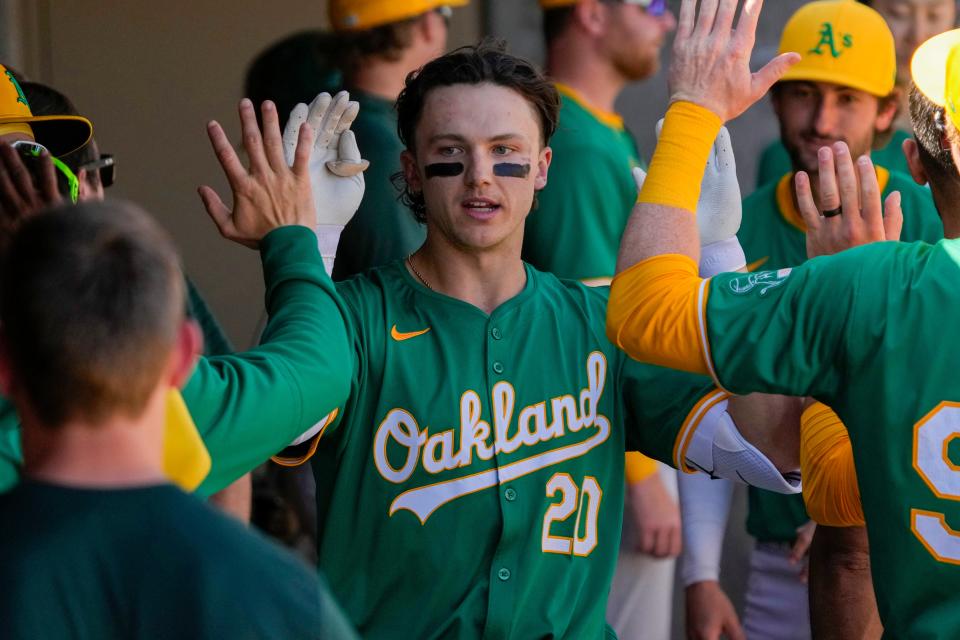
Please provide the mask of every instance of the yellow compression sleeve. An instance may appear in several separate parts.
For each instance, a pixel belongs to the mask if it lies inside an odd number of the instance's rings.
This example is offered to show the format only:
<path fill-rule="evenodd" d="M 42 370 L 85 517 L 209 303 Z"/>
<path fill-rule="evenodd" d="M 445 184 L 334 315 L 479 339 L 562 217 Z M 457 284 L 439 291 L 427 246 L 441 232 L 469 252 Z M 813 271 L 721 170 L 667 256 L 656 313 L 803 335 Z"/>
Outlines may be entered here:
<path fill-rule="evenodd" d="M 658 472 L 658 467 L 656 461 L 638 452 L 631 452 L 625 453 L 625 470 L 627 483 L 634 484 L 645 480 Z"/>
<path fill-rule="evenodd" d="M 637 202 L 680 208 L 695 214 L 697 208 L 703 176 L 710 150 L 723 123 L 717 115 L 705 108 L 690 102 L 680 101 L 672 104 L 667 111 L 657 145 L 651 161 L 648 173 Z"/>
<path fill-rule="evenodd" d="M 803 496 L 809 514 L 813 520 L 822 525 L 836 527 L 863 527 L 865 522 L 849 436 L 845 427 L 833 410 L 818 402 L 807 408 L 801 417 L 801 471 L 803 479 Z"/>
<path fill-rule="evenodd" d="M 607 334 L 610 340 L 634 359 L 670 368 L 703 374 L 709 373 L 702 350 L 699 323 L 701 308 L 705 306 L 708 292 L 704 281 L 697 276 L 697 264 L 686 255 L 669 254 L 646 259 L 616 276 L 613 281 L 608 305 Z"/>

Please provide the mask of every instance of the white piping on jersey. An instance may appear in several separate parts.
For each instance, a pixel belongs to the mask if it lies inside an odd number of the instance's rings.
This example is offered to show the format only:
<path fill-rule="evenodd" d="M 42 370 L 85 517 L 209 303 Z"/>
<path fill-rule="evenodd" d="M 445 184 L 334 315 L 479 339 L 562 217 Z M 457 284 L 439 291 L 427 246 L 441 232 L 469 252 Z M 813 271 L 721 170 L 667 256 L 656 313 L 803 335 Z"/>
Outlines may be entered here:
<path fill-rule="evenodd" d="M 374 462 L 381 475 L 388 481 L 399 484 L 409 480 L 419 463 L 430 474 L 472 465 L 474 452 L 481 460 L 490 460 L 494 455 L 512 453 L 520 448 L 554 440 L 590 427 L 598 431 L 583 441 L 463 477 L 411 489 L 399 495 L 391 504 L 390 515 L 401 509 L 412 511 L 423 523 L 443 504 L 472 493 L 508 482 L 538 470 L 585 454 L 608 439 L 611 431 L 610 420 L 597 412 L 605 384 L 607 364 L 602 352 L 593 352 L 588 357 L 586 363 L 588 385 L 579 392 L 579 400 L 568 394 L 550 399 L 553 421 L 547 422 L 546 400 L 527 406 L 519 411 L 514 435 L 508 434 L 513 421 L 516 394 L 512 384 L 503 381 L 495 384 L 492 393 L 493 426 L 480 418 L 482 408 L 479 394 L 470 389 L 462 395 L 460 405 L 460 449 L 454 453 L 454 428 L 431 435 L 428 428 L 422 431 L 411 413 L 403 409 L 392 409 L 377 429 L 373 448 Z M 401 468 L 392 467 L 386 452 L 391 441 L 405 448 L 408 454 Z M 492 432 L 493 443 L 488 443 Z"/>
<path fill-rule="evenodd" d="M 728 393 L 719 380 L 712 359 L 709 343 L 706 321 L 706 292 L 709 285 L 710 279 L 708 278 L 701 281 L 698 292 L 697 303 L 698 325 L 704 361 L 711 377 L 717 386 L 722 390 Z"/>

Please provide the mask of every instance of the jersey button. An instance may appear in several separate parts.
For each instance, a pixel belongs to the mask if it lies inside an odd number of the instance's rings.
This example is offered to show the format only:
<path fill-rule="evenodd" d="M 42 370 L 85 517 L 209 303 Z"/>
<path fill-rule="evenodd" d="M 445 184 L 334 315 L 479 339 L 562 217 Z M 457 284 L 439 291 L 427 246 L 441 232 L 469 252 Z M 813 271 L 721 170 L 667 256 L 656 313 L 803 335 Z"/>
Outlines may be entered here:
<path fill-rule="evenodd" d="M 498 361 L 495 361 L 492 366 L 493 371 L 497 374 L 501 374 L 504 372 L 504 368 L 503 364 Z"/>
<path fill-rule="evenodd" d="M 491 332 L 492 337 L 496 340 L 498 340 L 502 339 L 502 333 L 498 327 L 494 327 Z"/>
<path fill-rule="evenodd" d="M 507 488 L 504 493 L 506 500 L 511 502 L 515 500 L 517 496 L 517 492 L 512 488 Z"/>
<path fill-rule="evenodd" d="M 511 572 L 506 568 L 501 568 L 498 572 L 498 576 L 501 581 L 505 581 L 509 580 L 511 576 Z"/>

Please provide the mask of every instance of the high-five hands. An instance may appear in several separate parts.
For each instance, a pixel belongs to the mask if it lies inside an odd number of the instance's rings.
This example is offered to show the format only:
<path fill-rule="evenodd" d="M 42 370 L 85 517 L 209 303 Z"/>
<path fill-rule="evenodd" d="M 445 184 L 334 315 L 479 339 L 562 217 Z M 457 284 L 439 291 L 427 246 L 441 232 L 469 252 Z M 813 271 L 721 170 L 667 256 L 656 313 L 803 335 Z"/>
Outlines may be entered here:
<path fill-rule="evenodd" d="M 877 241 L 899 240 L 903 222 L 900 192 L 892 192 L 881 205 L 881 194 L 874 166 L 868 156 L 860 156 L 855 165 L 846 143 L 838 142 L 831 147 L 822 147 L 818 153 L 820 196 L 823 216 L 814 201 L 809 176 L 803 171 L 796 173 L 795 182 L 799 210 L 807 227 L 807 247 L 808 257 L 833 254 L 855 246 Z"/>
<path fill-rule="evenodd" d="M 360 205 L 365 187 L 363 172 L 370 164 L 362 159 L 353 133 L 349 128 L 359 113 L 359 103 L 349 100 L 348 92 L 342 91 L 332 98 L 328 93 L 320 93 L 309 106 L 302 103 L 295 106 L 289 117 L 283 137 L 285 157 L 292 165 L 299 127 L 306 121 L 316 133 L 309 169 L 315 206 L 318 246 L 328 274 L 332 272 L 341 233 Z"/>
<path fill-rule="evenodd" d="M 258 248 L 263 237 L 276 228 L 289 225 L 300 225 L 314 229 L 316 217 L 308 167 L 314 140 L 313 130 L 308 123 L 300 127 L 294 153 L 292 166 L 288 166 L 284 153 L 276 107 L 270 100 L 262 105 L 263 133 L 258 126 L 251 100 L 243 99 L 239 106 L 243 144 L 250 161 L 249 170 L 244 167 L 219 123 L 211 121 L 207 127 L 212 146 L 229 182 L 233 195 L 233 209 L 228 208 L 214 189 L 206 185 L 199 187 L 199 193 L 208 213 L 224 237 L 252 248 Z"/>
<path fill-rule="evenodd" d="M 689 101 L 709 109 L 725 122 L 734 119 L 762 97 L 800 57 L 798 53 L 784 53 L 775 58 L 756 73 L 751 73 L 749 66 L 762 0 L 745 0 L 738 23 L 735 28 L 733 24 L 739 0 L 700 0 L 699 15 L 696 10 L 697 0 L 682 0 L 669 75 L 671 101 Z"/>

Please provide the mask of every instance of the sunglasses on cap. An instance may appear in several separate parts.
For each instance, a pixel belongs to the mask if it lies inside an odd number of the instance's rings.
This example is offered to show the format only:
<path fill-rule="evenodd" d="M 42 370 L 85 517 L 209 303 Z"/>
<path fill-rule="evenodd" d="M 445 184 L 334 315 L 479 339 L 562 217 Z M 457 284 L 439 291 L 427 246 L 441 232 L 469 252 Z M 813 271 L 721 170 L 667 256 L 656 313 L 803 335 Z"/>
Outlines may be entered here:
<path fill-rule="evenodd" d="M 15 149 L 19 152 L 29 157 L 40 157 L 44 152 L 48 154 L 56 170 L 59 171 L 61 176 L 65 178 L 68 186 L 70 199 L 72 203 L 76 204 L 79 196 L 79 180 L 70 168 L 60 160 L 52 155 L 46 147 L 41 144 L 32 141 L 22 140 L 18 140 L 11 143 L 11 147 Z"/>
<path fill-rule="evenodd" d="M 441 5 L 432 10 L 443 18 L 445 23 L 447 27 L 449 27 L 453 14 L 453 9 L 448 5 Z"/>
<path fill-rule="evenodd" d="M 645 10 L 646 13 L 652 16 L 657 17 L 664 15 L 667 10 L 667 0 L 617 0 L 623 4 L 631 4 L 638 5 Z"/>
<path fill-rule="evenodd" d="M 79 170 L 85 170 L 89 172 L 96 171 L 98 172 L 101 184 L 105 188 L 112 186 L 115 180 L 116 162 L 112 154 L 100 154 L 99 159 L 83 164 L 78 167 Z"/>

